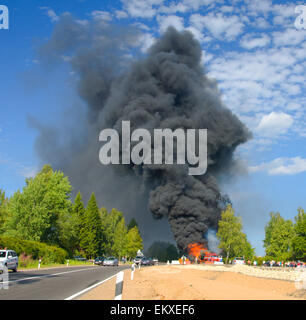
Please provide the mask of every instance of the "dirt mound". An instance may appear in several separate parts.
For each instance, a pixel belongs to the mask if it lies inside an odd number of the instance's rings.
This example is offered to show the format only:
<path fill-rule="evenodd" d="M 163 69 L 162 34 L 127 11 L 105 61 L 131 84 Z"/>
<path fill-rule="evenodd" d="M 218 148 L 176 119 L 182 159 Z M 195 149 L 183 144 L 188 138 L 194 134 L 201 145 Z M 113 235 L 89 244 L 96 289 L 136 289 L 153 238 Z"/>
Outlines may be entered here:
<path fill-rule="evenodd" d="M 185 266 L 160 266 L 156 267 L 145 267 L 135 271 L 134 280 L 130 280 L 130 270 L 125 271 L 123 294 L 123 300 L 159 300 L 170 299 L 177 300 L 181 299 L 190 300 L 274 300 L 301 299 L 305 299 L 305 290 L 297 290 L 294 281 L 288 281 L 254 277 L 248 275 L 230 271 L 230 267 L 225 271 L 204 270 L 200 268 L 185 268 Z M 115 290 L 114 281 L 101 285 L 79 299 L 113 299 Z"/>

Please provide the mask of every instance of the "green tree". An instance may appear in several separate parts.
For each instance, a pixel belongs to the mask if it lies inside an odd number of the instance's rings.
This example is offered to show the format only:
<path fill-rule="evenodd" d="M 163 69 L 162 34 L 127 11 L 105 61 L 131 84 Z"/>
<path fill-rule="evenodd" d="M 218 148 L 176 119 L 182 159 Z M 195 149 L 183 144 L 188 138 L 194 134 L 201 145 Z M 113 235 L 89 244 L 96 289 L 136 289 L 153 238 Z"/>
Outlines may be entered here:
<path fill-rule="evenodd" d="M 126 255 L 127 234 L 127 229 L 125 224 L 125 220 L 122 216 L 122 219 L 120 220 L 116 226 L 114 233 L 114 242 L 112 250 L 115 256 L 119 257 L 119 259 L 124 256 Z"/>
<path fill-rule="evenodd" d="M 179 253 L 177 249 L 173 244 L 166 242 L 160 241 L 156 241 L 150 246 L 146 252 L 146 255 L 149 257 L 156 258 L 160 261 L 166 262 L 168 260 L 174 260 L 178 259 Z"/>
<path fill-rule="evenodd" d="M 45 165 L 41 171 L 34 178 L 26 179 L 26 185 L 21 192 L 17 191 L 9 201 L 8 210 L 8 217 L 5 223 L 5 235 L 18 237 L 23 239 L 39 241 L 54 244 L 59 244 L 60 227 L 59 222 L 62 218 L 68 214 L 71 207 L 71 203 L 69 199 L 71 191 L 71 186 L 67 178 L 61 171 L 53 171 L 50 165 Z"/>
<path fill-rule="evenodd" d="M 126 236 L 126 251 L 127 257 L 131 259 L 132 258 L 136 257 L 137 253 L 138 250 L 142 250 L 143 248 L 143 241 L 141 237 L 137 226 L 132 227 L 134 228 L 129 229 L 129 230 Z"/>
<path fill-rule="evenodd" d="M 66 213 L 66 215 L 62 215 L 59 222 L 60 228 L 60 242 L 61 246 L 65 248 L 69 253 L 71 255 L 81 252 L 80 241 L 80 235 L 82 231 L 83 222 L 83 218 L 85 210 L 83 205 L 81 193 L 79 192 L 76 197 L 73 205 L 71 211 Z"/>
<path fill-rule="evenodd" d="M 4 191 L 0 189 L 0 236 L 4 231 L 4 225 L 7 218 L 8 213 L 7 210 L 8 199 L 6 198 L 5 193 Z"/>
<path fill-rule="evenodd" d="M 270 219 L 266 226 L 265 227 L 265 239 L 263 240 L 264 246 L 265 248 L 269 247 L 271 243 L 272 233 L 275 228 L 280 222 L 282 219 L 279 213 L 270 212 Z"/>
<path fill-rule="evenodd" d="M 246 236 L 242 231 L 242 222 L 240 217 L 235 216 L 234 210 L 230 204 L 229 204 L 226 209 L 221 215 L 221 219 L 219 220 L 217 236 L 220 242 L 218 247 L 223 250 L 226 255 L 226 264 L 230 257 L 241 256 L 250 256 L 254 254 L 254 250 L 248 242 Z"/>
<path fill-rule="evenodd" d="M 281 214 L 272 212 L 270 214 L 270 220 L 265 228 L 265 233 L 264 246 L 266 251 L 266 255 L 272 258 L 277 260 L 284 261 L 290 259 L 290 246 L 294 233 L 293 224 L 291 220 L 286 220 L 279 215 Z"/>
<path fill-rule="evenodd" d="M 135 227 L 135 225 L 138 229 L 138 224 L 135 218 L 132 218 L 129 223 L 127 227 L 128 231 L 129 230 Z"/>
<path fill-rule="evenodd" d="M 82 249 L 84 249 L 87 258 L 93 258 L 101 254 L 103 238 L 101 217 L 99 211 L 94 193 L 93 192 L 89 200 L 82 220 L 83 220 L 82 232 L 80 234 L 81 239 L 80 240 L 80 245 Z"/>
<path fill-rule="evenodd" d="M 302 208 L 298 208 L 298 213 L 296 217 L 295 218 L 294 230 L 294 234 L 291 241 L 291 250 L 292 258 L 295 260 L 301 260 L 306 261 L 306 216 L 305 212 Z"/>
<path fill-rule="evenodd" d="M 246 236 L 247 235 L 243 234 L 242 249 L 242 256 L 247 260 L 252 260 L 254 258 L 255 254 L 255 250 L 248 241 Z"/>
<path fill-rule="evenodd" d="M 103 248 L 105 253 L 108 255 L 115 255 L 116 253 L 114 250 L 115 237 L 115 233 L 118 225 L 121 220 L 122 220 L 123 216 L 122 212 L 121 212 L 116 209 L 113 209 L 108 213 L 105 208 L 101 209 L 102 225 L 103 232 L 104 236 L 104 244 Z"/>

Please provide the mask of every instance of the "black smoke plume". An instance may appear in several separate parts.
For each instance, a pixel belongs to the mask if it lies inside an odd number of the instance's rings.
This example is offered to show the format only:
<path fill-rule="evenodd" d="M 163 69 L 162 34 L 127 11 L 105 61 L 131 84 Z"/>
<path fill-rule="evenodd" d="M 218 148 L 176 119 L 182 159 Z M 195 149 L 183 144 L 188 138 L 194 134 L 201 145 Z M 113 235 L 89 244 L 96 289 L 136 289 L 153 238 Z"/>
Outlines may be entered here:
<path fill-rule="evenodd" d="M 75 120 L 74 131 L 66 140 L 60 136 L 60 130 L 47 128 L 31 121 L 40 131 L 36 146 L 41 159 L 64 171 L 70 178 L 75 189 L 87 193 L 95 191 L 102 202 L 120 208 L 138 220 L 144 239 L 149 232 L 152 239 L 163 239 L 160 235 L 164 232 L 168 234 L 168 227 L 163 218 L 167 218 L 179 249 L 184 250 L 191 242 L 204 242 L 204 234 L 210 229 L 216 230 L 225 199 L 221 194 L 218 184 L 218 176 L 231 168 L 234 162 L 233 153 L 237 146 L 247 141 L 250 136 L 249 131 L 232 112 L 223 105 L 216 82 L 208 78 L 201 64 L 202 51 L 200 45 L 188 31 L 179 32 L 171 27 L 150 47 L 146 55 L 136 60 L 130 60 L 128 53 L 141 43 L 141 35 L 133 28 L 123 28 L 111 26 L 102 21 L 82 25 L 67 15 L 61 19 L 48 43 L 41 50 L 41 56 L 46 59 L 68 55 L 73 70 L 78 76 L 78 93 L 87 106 L 87 117 Z M 131 129 L 144 128 L 152 132 L 154 128 L 208 129 L 208 170 L 204 176 L 188 176 L 186 165 L 134 165 L 104 166 L 99 162 L 98 155 L 101 146 L 98 142 L 99 132 L 105 128 L 114 128 L 120 131 L 122 120 L 130 120 Z M 162 219 L 162 223 L 154 223 L 145 207 L 149 209 L 155 219 Z M 78 127 L 83 127 L 82 135 L 78 134 Z"/>

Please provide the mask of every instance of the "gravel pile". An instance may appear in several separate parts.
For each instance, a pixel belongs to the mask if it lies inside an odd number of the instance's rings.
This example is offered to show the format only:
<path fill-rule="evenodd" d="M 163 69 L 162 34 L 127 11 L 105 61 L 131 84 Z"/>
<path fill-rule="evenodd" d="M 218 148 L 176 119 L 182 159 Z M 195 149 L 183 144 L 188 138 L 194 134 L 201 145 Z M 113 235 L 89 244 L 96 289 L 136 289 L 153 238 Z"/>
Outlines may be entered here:
<path fill-rule="evenodd" d="M 267 278 L 282 280 L 297 281 L 304 281 L 304 286 L 306 283 L 306 270 L 304 269 L 280 268 L 258 267 L 243 265 L 235 265 L 231 266 L 223 265 L 225 266 L 215 265 L 186 265 L 180 267 L 186 268 L 195 269 L 201 269 L 209 271 L 228 271 L 240 273 L 251 276 Z"/>

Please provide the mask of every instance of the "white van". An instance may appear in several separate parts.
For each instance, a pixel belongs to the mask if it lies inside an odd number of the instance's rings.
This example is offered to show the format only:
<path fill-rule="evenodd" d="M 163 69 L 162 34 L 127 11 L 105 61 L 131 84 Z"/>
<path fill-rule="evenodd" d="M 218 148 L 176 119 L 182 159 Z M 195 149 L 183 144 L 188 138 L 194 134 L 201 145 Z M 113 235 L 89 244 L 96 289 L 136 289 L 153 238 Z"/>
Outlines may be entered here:
<path fill-rule="evenodd" d="M 5 267 L 8 269 L 13 270 L 13 272 L 17 272 L 18 264 L 18 257 L 15 251 L 11 250 L 0 250 L 0 269 L 1 267 Z"/>
<path fill-rule="evenodd" d="M 243 257 L 237 257 L 233 260 L 232 264 L 239 265 L 237 264 L 241 265 L 245 265 L 245 261 Z"/>

